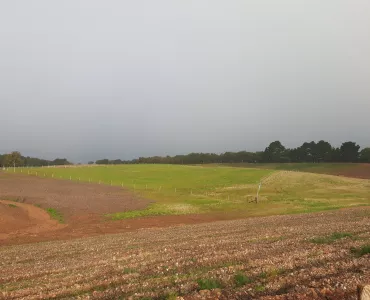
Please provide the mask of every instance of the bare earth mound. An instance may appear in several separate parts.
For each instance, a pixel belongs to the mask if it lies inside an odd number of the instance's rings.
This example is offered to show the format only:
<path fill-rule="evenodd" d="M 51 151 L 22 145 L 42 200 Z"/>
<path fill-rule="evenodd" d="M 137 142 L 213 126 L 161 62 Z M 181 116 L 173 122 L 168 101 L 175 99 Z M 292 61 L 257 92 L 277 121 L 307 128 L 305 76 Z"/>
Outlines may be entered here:
<path fill-rule="evenodd" d="M 5 174 L 0 172 L 0 200 L 14 200 L 7 203 L 18 207 L 2 206 L 0 213 L 2 220 L 0 224 L 0 244 L 19 243 L 57 239 L 65 239 L 111 232 L 126 231 L 132 227 L 123 222 L 106 222 L 104 215 L 109 213 L 120 212 L 145 208 L 151 201 L 140 198 L 123 188 L 96 184 L 82 183 L 72 181 L 43 178 L 16 174 Z M 52 208 L 62 213 L 65 220 L 66 226 L 60 226 L 54 231 L 47 225 L 41 230 L 28 230 L 31 224 L 40 223 L 30 217 L 40 212 L 50 220 L 49 214 L 33 205 L 37 205 L 44 209 Z"/>
<path fill-rule="evenodd" d="M 43 232 L 48 232 L 60 229 L 65 226 L 50 218 L 50 216 L 43 210 L 32 205 L 21 203 L 16 203 L 9 201 L 0 200 L 0 241 L 4 239 L 8 239 L 15 236 L 22 238 L 22 236 L 34 236 Z"/>

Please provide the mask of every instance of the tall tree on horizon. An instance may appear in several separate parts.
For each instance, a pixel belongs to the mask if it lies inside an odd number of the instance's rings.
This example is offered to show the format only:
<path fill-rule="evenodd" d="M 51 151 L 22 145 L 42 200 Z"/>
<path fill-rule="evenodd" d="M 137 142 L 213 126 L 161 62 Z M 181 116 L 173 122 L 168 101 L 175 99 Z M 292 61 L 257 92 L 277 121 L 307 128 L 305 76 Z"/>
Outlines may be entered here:
<path fill-rule="evenodd" d="M 340 148 L 341 160 L 344 162 L 357 162 L 359 157 L 359 152 L 360 146 L 358 145 L 354 142 L 349 141 L 343 143 Z"/>

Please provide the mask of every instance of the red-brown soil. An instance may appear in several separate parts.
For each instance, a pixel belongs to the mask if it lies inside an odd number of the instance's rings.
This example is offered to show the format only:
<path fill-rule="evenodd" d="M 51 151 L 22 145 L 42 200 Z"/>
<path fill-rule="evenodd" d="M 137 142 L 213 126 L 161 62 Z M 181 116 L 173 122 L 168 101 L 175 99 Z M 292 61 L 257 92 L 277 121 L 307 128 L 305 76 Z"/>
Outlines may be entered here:
<path fill-rule="evenodd" d="M 368 164 L 362 163 L 364 164 L 353 164 L 352 167 L 350 163 L 349 166 L 351 167 L 340 169 L 333 173 L 332 175 L 337 175 L 341 176 L 357 178 L 370 179 L 370 164 Z"/>
<path fill-rule="evenodd" d="M 67 220 L 74 216 L 89 214 L 105 214 L 140 209 L 145 208 L 151 201 L 140 198 L 128 191 L 120 187 L 76 182 L 67 180 L 61 180 L 14 174 L 6 174 L 0 172 L 0 199 L 7 200 L 15 200 L 19 202 L 39 205 L 43 208 L 53 208 L 61 212 Z"/>
<path fill-rule="evenodd" d="M 22 239 L 22 237 L 33 236 L 37 236 L 43 233 L 49 233 L 56 230 L 61 229 L 67 225 L 58 224 L 58 221 L 50 219 L 50 215 L 42 209 L 29 204 L 20 203 L 16 203 L 12 201 L 8 201 L 0 200 L 0 240 L 17 238 L 18 239 Z"/>
<path fill-rule="evenodd" d="M 4 174 L 0 173 L 0 199 L 10 199 L 17 202 L 8 202 L 18 206 L 19 208 L 11 210 L 9 205 L 6 210 L 0 210 L 0 218 L 5 219 L 0 225 L 0 245 L 19 244 L 51 240 L 61 240 L 105 234 L 132 231 L 142 228 L 161 227 L 183 224 L 194 224 L 236 218 L 232 215 L 194 215 L 150 217 L 112 221 L 106 218 L 104 214 L 145 208 L 151 201 L 143 199 L 122 188 L 96 184 L 80 183 L 72 181 L 43 178 L 22 175 Z M 65 224 L 56 228 L 45 226 L 44 230 L 36 230 L 31 234 L 27 230 L 22 232 L 21 228 L 28 227 L 26 210 L 20 210 L 21 206 L 32 210 L 43 211 L 33 205 L 37 205 L 43 208 L 53 208 L 61 212 L 65 219 Z M 49 223 L 51 221 L 46 212 L 42 212 Z M 13 215 L 16 210 L 18 214 Z"/>

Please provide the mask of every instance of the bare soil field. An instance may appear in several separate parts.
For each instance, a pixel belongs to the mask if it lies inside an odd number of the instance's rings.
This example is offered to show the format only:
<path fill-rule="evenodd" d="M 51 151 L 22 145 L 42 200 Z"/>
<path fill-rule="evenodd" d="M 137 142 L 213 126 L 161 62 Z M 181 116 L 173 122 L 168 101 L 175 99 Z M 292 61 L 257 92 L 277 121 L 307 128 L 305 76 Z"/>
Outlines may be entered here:
<path fill-rule="evenodd" d="M 61 240 L 105 234 L 132 231 L 140 228 L 163 227 L 179 224 L 194 224 L 234 218 L 234 215 L 194 215 L 172 216 L 149 217 L 116 221 L 106 220 L 104 214 L 145 208 L 151 201 L 143 199 L 120 187 L 95 184 L 81 183 L 65 180 L 60 180 L 15 174 L 0 173 L 0 199 L 7 199 L 0 207 L 0 245 L 19 244 L 52 240 Z M 42 209 L 55 208 L 63 214 L 66 223 L 54 226 L 57 222 L 50 219 L 49 215 Z"/>
<path fill-rule="evenodd" d="M 356 284 L 370 283 L 370 257 L 366 252 L 362 253 L 357 250 L 370 242 L 370 208 L 353 208 L 321 213 L 254 218 L 163 228 L 142 229 L 134 232 L 62 241 L 0 247 L 0 299 L 46 299 L 50 298 L 65 299 L 75 298 L 86 299 L 250 299 L 356 299 Z"/>
<path fill-rule="evenodd" d="M 23 203 L 36 204 L 44 208 L 50 207 L 56 209 L 62 213 L 67 219 L 77 215 L 96 214 L 105 214 L 120 211 L 125 211 L 145 208 L 150 202 L 150 201 L 139 198 L 128 191 L 120 187 L 85 183 L 66 180 L 61 180 L 14 174 L 0 173 L 0 199 L 8 200 L 16 200 Z"/>

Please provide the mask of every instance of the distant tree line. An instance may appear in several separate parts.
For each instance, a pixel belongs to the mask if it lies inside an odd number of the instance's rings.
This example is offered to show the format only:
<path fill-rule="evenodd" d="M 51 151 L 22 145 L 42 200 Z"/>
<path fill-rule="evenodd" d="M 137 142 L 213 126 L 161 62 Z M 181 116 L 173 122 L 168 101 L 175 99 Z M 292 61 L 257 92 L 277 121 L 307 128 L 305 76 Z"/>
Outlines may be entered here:
<path fill-rule="evenodd" d="M 27 156 L 27 157 L 21 155 L 21 153 L 17 151 L 13 151 L 12 153 L 0 155 L 0 167 L 21 167 L 32 166 L 36 167 L 52 165 L 70 165 L 71 163 L 65 158 L 58 158 L 54 160 L 48 160 L 31 157 Z"/>
<path fill-rule="evenodd" d="M 322 140 L 316 143 L 315 141 L 303 143 L 300 147 L 294 148 L 287 148 L 279 141 L 273 141 L 264 151 L 250 152 L 245 151 L 233 152 L 227 152 L 219 154 L 211 153 L 191 153 L 186 155 L 166 156 L 140 157 L 136 159 L 126 161 L 118 159 L 116 160 L 102 159 L 95 162 L 97 164 L 188 164 L 228 163 L 278 163 L 301 162 L 321 163 L 324 162 L 359 162 L 370 163 L 370 148 L 365 148 L 360 151 L 360 146 L 353 142 L 345 142 L 338 148 L 334 147 L 328 142 Z"/>
<path fill-rule="evenodd" d="M 329 142 L 322 140 L 316 143 L 315 141 L 303 143 L 300 147 L 294 148 L 287 148 L 279 141 L 273 141 L 264 151 L 250 152 L 246 151 L 232 152 L 227 152 L 219 154 L 211 153 L 192 153 L 184 155 L 168 156 L 138 157 L 138 159 L 128 160 L 114 159 L 116 160 L 101 159 L 94 162 L 89 160 L 89 164 L 107 165 L 108 164 L 197 164 L 220 163 L 274 163 L 307 162 L 317 163 L 328 162 L 357 162 L 370 163 L 370 148 L 365 148 L 360 151 L 360 146 L 353 142 L 345 142 L 338 148 L 332 146 Z M 64 165 L 68 165 L 72 164 L 65 158 L 58 158 L 54 160 L 48 160 L 31 157 L 22 156 L 20 152 L 15 151 L 11 153 L 0 155 L 0 167 L 41 166 Z"/>

